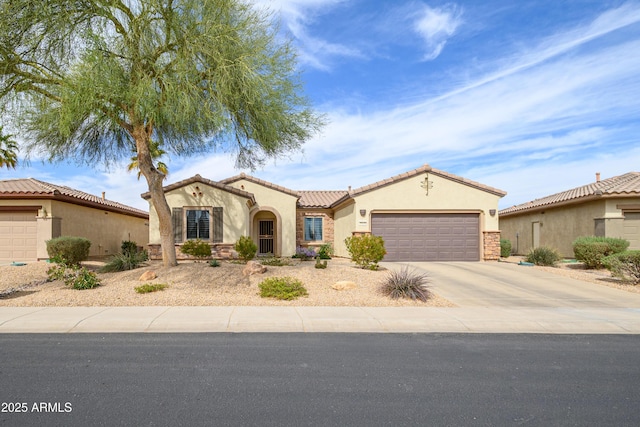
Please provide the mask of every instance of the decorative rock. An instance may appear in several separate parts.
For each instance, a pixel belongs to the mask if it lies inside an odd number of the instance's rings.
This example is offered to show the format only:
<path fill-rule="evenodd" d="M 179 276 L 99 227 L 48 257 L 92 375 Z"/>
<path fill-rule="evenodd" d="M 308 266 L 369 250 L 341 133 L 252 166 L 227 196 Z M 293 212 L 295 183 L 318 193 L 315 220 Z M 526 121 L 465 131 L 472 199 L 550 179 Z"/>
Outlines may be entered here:
<path fill-rule="evenodd" d="M 155 272 L 151 271 L 146 271 L 140 276 L 139 281 L 145 281 L 152 280 L 156 278 L 157 278 L 157 274 Z"/>
<path fill-rule="evenodd" d="M 255 261 L 249 261 L 246 265 L 242 272 L 243 276 L 250 276 L 254 274 L 262 274 L 266 272 L 267 271 L 267 267 Z"/>
<path fill-rule="evenodd" d="M 356 283 L 355 283 L 351 281 L 339 281 L 330 286 L 334 289 L 340 291 L 345 290 L 356 289 L 357 287 Z"/>

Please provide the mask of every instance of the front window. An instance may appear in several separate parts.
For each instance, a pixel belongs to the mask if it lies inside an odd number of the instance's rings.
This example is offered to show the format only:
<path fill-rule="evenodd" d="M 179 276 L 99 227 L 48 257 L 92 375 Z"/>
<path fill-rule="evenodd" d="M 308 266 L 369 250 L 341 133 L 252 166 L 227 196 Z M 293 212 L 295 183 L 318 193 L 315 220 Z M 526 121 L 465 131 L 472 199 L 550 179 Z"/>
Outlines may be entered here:
<path fill-rule="evenodd" d="M 322 232 L 323 230 L 322 221 L 322 217 L 307 217 L 304 221 L 304 241 L 323 241 L 323 236 Z"/>
<path fill-rule="evenodd" d="M 210 240 L 210 215 L 208 210 L 186 210 L 186 223 L 187 239 L 193 239 Z"/>

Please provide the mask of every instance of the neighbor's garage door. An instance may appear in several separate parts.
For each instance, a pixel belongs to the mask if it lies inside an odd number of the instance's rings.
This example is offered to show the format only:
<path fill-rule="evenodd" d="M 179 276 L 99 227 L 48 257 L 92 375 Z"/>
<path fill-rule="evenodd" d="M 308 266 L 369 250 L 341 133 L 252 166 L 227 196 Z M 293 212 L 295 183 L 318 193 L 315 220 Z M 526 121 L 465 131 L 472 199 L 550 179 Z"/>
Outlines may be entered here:
<path fill-rule="evenodd" d="M 623 231 L 623 235 L 622 237 L 630 242 L 629 249 L 636 250 L 640 249 L 640 212 L 624 212 Z"/>
<path fill-rule="evenodd" d="M 382 213 L 372 215 L 372 234 L 383 237 L 387 254 L 383 260 L 387 261 L 480 261 L 480 247 L 479 214 L 441 213 Z"/>
<path fill-rule="evenodd" d="M 4 262 L 11 261 L 32 261 L 37 259 L 37 239 L 36 216 L 37 212 L 0 212 L 0 261 Z"/>

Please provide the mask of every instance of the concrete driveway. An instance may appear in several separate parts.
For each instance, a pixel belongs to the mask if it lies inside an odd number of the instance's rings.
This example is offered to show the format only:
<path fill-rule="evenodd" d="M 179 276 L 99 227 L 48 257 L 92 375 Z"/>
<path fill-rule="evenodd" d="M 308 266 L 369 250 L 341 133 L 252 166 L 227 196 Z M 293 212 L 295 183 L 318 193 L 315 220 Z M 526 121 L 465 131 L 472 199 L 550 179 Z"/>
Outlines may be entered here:
<path fill-rule="evenodd" d="M 564 277 L 533 268 L 510 263 L 490 262 L 413 262 L 409 263 L 381 263 L 385 268 L 397 270 L 406 266 L 426 273 L 430 279 L 430 287 L 438 294 L 460 307 L 528 307 L 609 308 L 640 308 L 640 294 L 628 292 L 605 286 Z"/>

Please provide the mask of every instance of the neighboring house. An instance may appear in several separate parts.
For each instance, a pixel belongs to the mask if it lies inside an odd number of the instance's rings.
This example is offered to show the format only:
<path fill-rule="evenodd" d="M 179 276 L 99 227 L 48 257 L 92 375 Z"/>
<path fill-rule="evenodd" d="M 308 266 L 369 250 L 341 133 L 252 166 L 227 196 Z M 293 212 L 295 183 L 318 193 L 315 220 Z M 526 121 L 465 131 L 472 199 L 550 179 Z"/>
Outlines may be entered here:
<path fill-rule="evenodd" d="M 91 242 L 90 256 L 100 256 L 114 254 L 120 252 L 122 241 L 127 240 L 134 241 L 141 246 L 146 246 L 148 242 L 148 213 L 138 209 L 105 199 L 103 195 L 99 197 L 66 187 L 29 178 L 29 179 L 0 180 L 0 262 L 29 261 L 47 259 L 46 241 L 59 236 L 72 236 L 88 238 Z"/>
<path fill-rule="evenodd" d="M 259 254 L 272 254 L 280 256 L 292 256 L 298 246 L 315 247 L 328 243 L 333 246 L 336 256 L 348 257 L 344 239 L 353 235 L 372 233 L 383 237 L 387 251 L 385 260 L 422 261 L 463 260 L 467 261 L 490 260 L 499 258 L 498 202 L 505 192 L 424 165 L 419 168 L 352 191 L 295 191 L 243 174 L 219 181 L 208 180 L 199 175 L 164 187 L 167 201 L 172 210 L 175 243 L 178 248 L 186 240 L 199 238 L 210 243 L 215 257 L 225 258 L 231 256 L 234 243 L 243 235 L 251 236 L 258 246 Z M 155 211 L 150 204 L 149 252 L 152 259 L 161 259 L 159 224 Z M 149 201 L 150 192 L 141 196 Z M 185 258 L 178 249 L 178 258 Z"/>
<path fill-rule="evenodd" d="M 532 248 L 543 246 L 555 248 L 565 257 L 573 257 L 572 241 L 581 236 L 593 236 L 619 237 L 629 240 L 631 249 L 640 249 L 640 172 L 630 172 L 623 175 L 601 180 L 598 172 L 595 182 L 569 190 L 505 209 L 499 212 L 502 237 L 511 241 L 514 253 L 525 254 Z"/>

